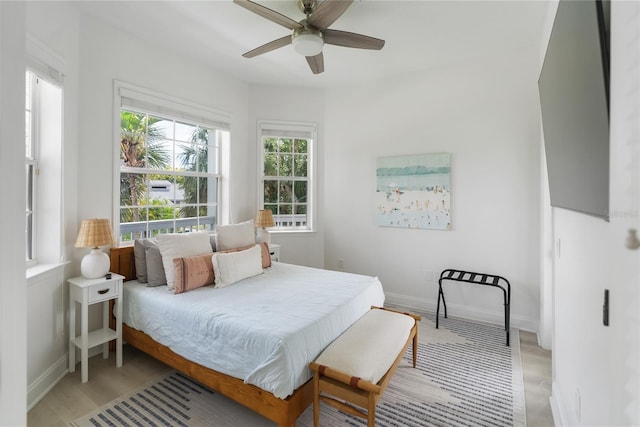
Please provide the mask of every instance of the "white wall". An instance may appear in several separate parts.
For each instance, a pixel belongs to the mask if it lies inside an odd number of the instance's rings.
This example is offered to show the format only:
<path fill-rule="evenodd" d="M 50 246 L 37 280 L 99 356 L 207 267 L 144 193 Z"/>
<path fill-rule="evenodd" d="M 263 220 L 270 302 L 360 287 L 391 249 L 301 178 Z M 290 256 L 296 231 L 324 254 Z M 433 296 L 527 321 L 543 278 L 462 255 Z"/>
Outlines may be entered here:
<path fill-rule="evenodd" d="M 553 231 L 553 212 L 550 203 L 550 195 L 544 146 L 543 132 L 540 131 L 540 185 L 541 189 L 540 200 L 540 213 L 541 217 L 540 226 L 541 233 L 540 238 L 540 295 L 541 300 L 540 309 L 540 326 L 538 332 L 538 342 L 544 349 L 553 350 L 553 332 L 554 326 L 553 311 L 553 258 L 554 254 Z M 540 57 L 538 69 L 538 74 L 541 72 L 557 9 L 558 1 L 549 2 L 542 37 L 543 41 L 540 45 Z M 542 130 L 542 120 L 540 111 L 540 127 Z"/>
<path fill-rule="evenodd" d="M 26 287 L 24 253 L 24 229 L 15 224 L 24 224 L 25 188 L 23 163 L 24 159 L 24 145 L 16 142 L 24 141 L 24 111 L 25 15 L 24 4 L 20 2 L 0 2 L 0 123 L 0 182 L 16 184 L 4 186 L 4 196 L 3 211 L 0 217 L 0 270 L 2 274 L 0 281 L 0 364 L 0 425 L 26 425 L 26 357 L 27 353 L 26 330 Z"/>
<path fill-rule="evenodd" d="M 553 293 L 555 325 L 553 349 L 553 386 L 551 401 L 556 425 L 640 425 L 639 400 L 640 359 L 638 352 L 639 336 L 639 251 L 628 250 L 624 245 L 629 228 L 639 229 L 640 187 L 640 88 L 638 84 L 640 70 L 640 2 L 612 2 L 611 34 L 610 187 L 610 222 L 560 209 L 553 209 L 553 229 L 555 242 L 560 242 L 560 251 L 555 253 Z M 610 327 L 602 324 L 603 289 L 610 289 Z"/>
<path fill-rule="evenodd" d="M 273 243 L 281 244 L 280 261 L 289 263 L 324 268 L 324 220 L 322 207 L 324 203 L 323 178 L 325 172 L 323 160 L 324 146 L 324 92 L 316 89 L 292 88 L 264 86 L 250 86 L 249 116 L 249 139 L 253 138 L 255 150 L 247 161 L 255 163 L 254 186 L 249 188 L 256 188 L 257 184 L 257 151 L 258 147 L 257 134 L 257 121 L 262 120 L 271 120 L 295 122 L 311 122 L 317 124 L 317 139 L 315 143 L 316 199 L 315 231 L 307 233 L 275 232 L 271 233 Z M 257 188 L 252 195 L 257 205 Z"/>
<path fill-rule="evenodd" d="M 537 330 L 539 315 L 539 134 L 537 112 L 537 50 L 533 45 L 530 50 L 510 52 L 503 57 L 459 64 L 431 71 L 410 74 L 354 89 L 344 88 L 329 91 L 326 96 L 325 171 L 325 194 L 324 219 L 326 224 L 325 263 L 328 268 L 339 269 L 339 259 L 344 259 L 344 270 L 380 276 L 388 301 L 433 312 L 437 298 L 437 277 L 444 268 L 453 268 L 499 274 L 509 279 L 512 285 L 512 325 L 530 330 Z M 418 230 L 377 227 L 374 221 L 374 203 L 376 160 L 379 156 L 451 152 L 452 231 Z M 445 291 L 450 314 L 500 323 L 504 321 L 501 291 L 494 289 L 447 283 Z"/>

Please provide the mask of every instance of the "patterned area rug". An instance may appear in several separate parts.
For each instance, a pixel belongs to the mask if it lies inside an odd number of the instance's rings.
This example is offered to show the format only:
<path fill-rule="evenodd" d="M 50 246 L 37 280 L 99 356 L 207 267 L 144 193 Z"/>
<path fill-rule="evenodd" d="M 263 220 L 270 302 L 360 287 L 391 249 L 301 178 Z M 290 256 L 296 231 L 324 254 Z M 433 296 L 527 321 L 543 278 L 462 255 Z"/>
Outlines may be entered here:
<path fill-rule="evenodd" d="M 505 346 L 505 332 L 502 328 L 453 319 L 440 319 L 440 329 L 435 329 L 434 316 L 427 316 L 420 322 L 418 360 L 417 369 L 411 368 L 411 347 L 392 379 L 377 407 L 376 426 L 526 426 L 523 384 L 518 330 L 511 330 L 511 347 Z M 204 387 L 178 372 L 172 371 L 149 385 L 115 400 L 73 422 L 75 427 L 96 426 L 245 426 L 258 427 L 275 424 L 225 397 Z M 367 421 L 340 412 L 322 403 L 320 421 L 322 426 L 365 426 Z M 297 420 L 296 427 L 313 427 L 313 416 L 311 405 Z"/>

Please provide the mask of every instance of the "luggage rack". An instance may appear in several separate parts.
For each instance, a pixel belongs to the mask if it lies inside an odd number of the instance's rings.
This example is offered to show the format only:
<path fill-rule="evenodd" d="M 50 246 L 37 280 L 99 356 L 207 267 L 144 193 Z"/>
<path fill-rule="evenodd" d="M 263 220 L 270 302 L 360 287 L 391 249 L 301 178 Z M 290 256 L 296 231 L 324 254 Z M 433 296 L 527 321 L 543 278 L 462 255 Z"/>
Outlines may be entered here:
<path fill-rule="evenodd" d="M 452 269 L 445 269 L 441 274 L 438 283 L 439 285 L 436 318 L 436 328 L 439 328 L 439 320 L 440 302 L 441 298 L 444 308 L 444 317 L 447 318 L 447 310 L 442 285 L 443 281 L 448 280 L 475 284 L 500 288 L 503 291 L 506 340 L 506 345 L 510 347 L 510 301 L 511 287 L 509 281 L 505 278 L 501 276 L 482 273 L 478 273 Z"/>

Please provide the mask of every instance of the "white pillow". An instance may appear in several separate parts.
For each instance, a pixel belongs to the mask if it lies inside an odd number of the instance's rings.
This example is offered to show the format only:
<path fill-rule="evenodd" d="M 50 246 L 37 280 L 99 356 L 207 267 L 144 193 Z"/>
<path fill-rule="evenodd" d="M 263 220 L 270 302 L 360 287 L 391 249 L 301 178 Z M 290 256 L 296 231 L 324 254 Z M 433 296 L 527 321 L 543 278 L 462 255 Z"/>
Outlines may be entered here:
<path fill-rule="evenodd" d="M 258 275 L 263 273 L 262 262 L 262 250 L 260 245 L 256 245 L 251 248 L 243 251 L 224 253 L 214 253 L 212 259 L 215 281 L 215 287 L 219 288 L 228 286 L 240 280 Z"/>
<path fill-rule="evenodd" d="M 216 225 L 216 250 L 220 251 L 242 247 L 245 247 L 256 243 L 254 220 L 252 219 L 241 223 L 226 225 Z"/>
<path fill-rule="evenodd" d="M 161 255 L 169 292 L 175 289 L 174 283 L 174 266 L 173 259 L 176 258 L 188 257 L 212 252 L 212 248 L 209 239 L 209 233 L 205 231 L 199 232 L 172 234 L 161 234 L 157 236 L 158 245 Z"/>

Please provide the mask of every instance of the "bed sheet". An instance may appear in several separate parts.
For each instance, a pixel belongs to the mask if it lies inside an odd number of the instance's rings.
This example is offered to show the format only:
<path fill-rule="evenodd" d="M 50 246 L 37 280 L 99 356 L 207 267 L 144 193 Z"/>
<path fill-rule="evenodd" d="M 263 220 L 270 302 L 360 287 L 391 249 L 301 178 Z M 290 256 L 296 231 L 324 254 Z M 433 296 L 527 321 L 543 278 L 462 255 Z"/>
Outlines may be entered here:
<path fill-rule="evenodd" d="M 372 305 L 383 306 L 384 294 L 380 281 L 374 277 L 274 262 L 263 274 L 236 283 L 231 286 L 219 289 L 209 286 L 176 295 L 167 291 L 166 286 L 148 287 L 133 280 L 124 284 L 123 321 L 129 326 L 143 332 L 180 355 L 201 365 L 232 376 L 271 392 L 277 397 L 285 398 L 312 376 L 307 364 L 316 358 L 324 348 L 369 310 Z"/>

